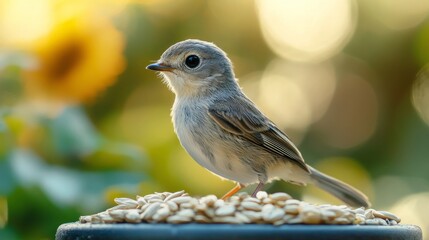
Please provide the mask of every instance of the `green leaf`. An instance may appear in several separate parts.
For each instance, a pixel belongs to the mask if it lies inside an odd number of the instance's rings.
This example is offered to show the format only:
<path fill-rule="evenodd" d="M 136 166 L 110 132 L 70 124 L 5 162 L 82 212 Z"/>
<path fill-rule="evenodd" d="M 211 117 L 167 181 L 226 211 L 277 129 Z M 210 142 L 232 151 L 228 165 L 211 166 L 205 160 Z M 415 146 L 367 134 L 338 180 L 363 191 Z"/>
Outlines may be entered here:
<path fill-rule="evenodd" d="M 23 149 L 16 149 L 11 157 L 11 172 L 15 175 L 19 185 L 29 189 L 35 186 L 40 187 L 47 197 L 58 206 L 77 206 L 87 209 L 93 209 L 99 207 L 103 200 L 103 194 L 106 189 L 113 186 L 117 186 L 128 189 L 133 188 L 137 193 L 138 184 L 147 179 L 144 173 L 133 173 L 122 171 L 96 172 L 81 171 L 60 166 L 55 166 L 47 164 L 31 151 Z"/>
<path fill-rule="evenodd" d="M 83 111 L 83 110 L 77 107 L 71 107 L 64 110 L 51 124 L 53 143 L 55 150 L 62 154 L 68 155 L 79 156 L 90 154 L 97 149 L 100 143 L 100 137 L 88 118 Z"/>

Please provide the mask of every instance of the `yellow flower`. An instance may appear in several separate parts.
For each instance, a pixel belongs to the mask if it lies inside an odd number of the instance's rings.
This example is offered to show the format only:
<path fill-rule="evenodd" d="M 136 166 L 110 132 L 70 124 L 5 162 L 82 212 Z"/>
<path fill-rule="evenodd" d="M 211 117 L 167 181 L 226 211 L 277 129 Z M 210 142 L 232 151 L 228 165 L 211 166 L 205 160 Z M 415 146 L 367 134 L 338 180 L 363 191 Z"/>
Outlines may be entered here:
<path fill-rule="evenodd" d="M 122 54 L 124 46 L 124 42 L 121 34 L 112 25 L 107 19 L 91 16 L 79 16 L 63 21 L 55 26 L 49 34 L 42 38 L 34 44 L 33 51 L 38 63 L 35 68 L 27 71 L 24 75 L 26 88 L 31 96 L 42 97 L 46 99 L 59 101 L 69 103 L 78 103 L 87 101 L 93 99 L 96 95 L 114 82 L 117 76 L 121 73 L 124 68 L 124 59 Z"/>

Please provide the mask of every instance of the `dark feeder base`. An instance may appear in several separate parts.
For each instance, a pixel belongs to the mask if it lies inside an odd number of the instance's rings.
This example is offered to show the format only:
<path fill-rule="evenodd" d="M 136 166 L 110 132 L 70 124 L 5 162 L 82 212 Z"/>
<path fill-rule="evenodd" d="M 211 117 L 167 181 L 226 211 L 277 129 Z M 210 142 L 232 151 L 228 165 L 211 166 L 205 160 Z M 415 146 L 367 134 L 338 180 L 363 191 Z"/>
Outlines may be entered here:
<path fill-rule="evenodd" d="M 68 223 L 60 226 L 57 231 L 56 236 L 56 240 L 129 240 L 156 239 L 201 239 L 205 240 L 214 239 L 276 239 L 299 240 L 313 239 L 340 240 L 366 239 L 371 240 L 422 240 L 422 234 L 421 230 L 418 226 L 410 225 L 382 226 L 354 225 L 285 225 L 279 226 L 250 224 L 244 225 L 216 224 L 183 224 L 179 225 L 165 224 L 91 224 Z"/>

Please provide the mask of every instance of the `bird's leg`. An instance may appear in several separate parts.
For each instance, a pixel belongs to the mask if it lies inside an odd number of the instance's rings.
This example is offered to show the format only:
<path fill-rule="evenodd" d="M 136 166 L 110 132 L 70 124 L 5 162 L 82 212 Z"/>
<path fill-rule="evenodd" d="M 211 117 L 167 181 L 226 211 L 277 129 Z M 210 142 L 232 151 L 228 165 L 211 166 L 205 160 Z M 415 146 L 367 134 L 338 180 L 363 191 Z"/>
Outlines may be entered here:
<path fill-rule="evenodd" d="M 238 184 L 232 189 L 225 194 L 225 195 L 220 199 L 225 200 L 232 196 L 236 193 L 241 189 L 245 186 L 244 185 L 240 183 L 236 183 Z"/>
<path fill-rule="evenodd" d="M 256 194 L 263 189 L 263 188 L 265 184 L 264 182 L 260 181 L 256 188 L 255 187 L 255 191 L 252 193 L 252 197 L 256 197 Z"/>

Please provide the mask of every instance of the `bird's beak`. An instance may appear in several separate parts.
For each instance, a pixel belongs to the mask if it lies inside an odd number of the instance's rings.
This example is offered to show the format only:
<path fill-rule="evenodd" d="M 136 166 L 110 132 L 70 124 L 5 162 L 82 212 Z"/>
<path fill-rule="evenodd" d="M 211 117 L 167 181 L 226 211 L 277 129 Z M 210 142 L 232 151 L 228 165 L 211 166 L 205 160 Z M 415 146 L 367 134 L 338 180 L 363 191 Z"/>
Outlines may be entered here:
<path fill-rule="evenodd" d="M 146 67 L 146 69 L 157 71 L 171 71 L 175 69 L 163 63 L 153 63 L 155 64 L 151 64 Z"/>

